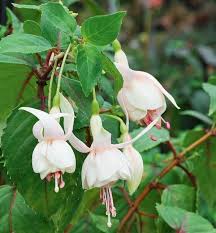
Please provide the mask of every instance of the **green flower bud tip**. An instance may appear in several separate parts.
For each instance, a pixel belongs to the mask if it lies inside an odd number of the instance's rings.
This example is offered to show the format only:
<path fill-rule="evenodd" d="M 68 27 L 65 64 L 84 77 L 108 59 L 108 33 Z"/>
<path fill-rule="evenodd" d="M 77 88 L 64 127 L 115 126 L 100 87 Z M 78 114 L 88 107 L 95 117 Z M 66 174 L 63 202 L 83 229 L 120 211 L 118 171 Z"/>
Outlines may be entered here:
<path fill-rule="evenodd" d="M 120 42 L 116 39 L 115 39 L 112 44 L 114 51 L 117 52 L 120 50 L 121 50 L 121 46 Z"/>
<path fill-rule="evenodd" d="M 53 99 L 53 107 L 59 107 L 60 105 L 60 98 L 59 94 L 56 94 Z"/>
<path fill-rule="evenodd" d="M 99 114 L 100 110 L 99 104 L 98 103 L 96 99 L 95 98 L 92 102 L 92 114 L 94 115 L 95 114 Z"/>

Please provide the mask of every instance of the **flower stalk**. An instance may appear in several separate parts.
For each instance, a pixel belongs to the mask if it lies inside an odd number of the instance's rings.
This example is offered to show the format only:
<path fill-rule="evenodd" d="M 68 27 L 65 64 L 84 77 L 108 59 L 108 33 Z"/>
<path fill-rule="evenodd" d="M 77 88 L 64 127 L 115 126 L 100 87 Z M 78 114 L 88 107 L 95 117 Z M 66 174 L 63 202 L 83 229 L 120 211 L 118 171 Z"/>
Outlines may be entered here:
<path fill-rule="evenodd" d="M 51 104 L 52 91 L 52 87 L 55 73 L 57 66 L 58 60 L 56 59 L 54 63 L 53 69 L 51 75 L 49 87 L 48 100 L 48 111 L 50 111 L 52 106 L 51 107 L 52 102 Z"/>
<path fill-rule="evenodd" d="M 59 74 L 58 79 L 56 94 L 57 97 L 59 95 L 61 82 L 63 72 L 65 63 L 66 63 L 66 60 L 71 48 L 71 44 L 70 43 L 67 49 L 63 58 L 62 63 Z"/>

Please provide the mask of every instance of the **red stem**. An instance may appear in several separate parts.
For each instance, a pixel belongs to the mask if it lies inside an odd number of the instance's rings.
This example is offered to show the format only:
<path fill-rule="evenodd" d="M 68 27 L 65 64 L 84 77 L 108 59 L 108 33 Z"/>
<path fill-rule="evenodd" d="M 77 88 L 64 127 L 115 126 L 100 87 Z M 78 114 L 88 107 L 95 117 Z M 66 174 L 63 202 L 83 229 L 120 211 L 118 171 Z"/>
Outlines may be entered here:
<path fill-rule="evenodd" d="M 17 100 L 17 104 L 19 101 L 23 96 L 23 94 L 27 86 L 32 78 L 34 74 L 34 73 L 32 70 L 28 75 L 26 79 L 24 81 L 18 95 Z"/>

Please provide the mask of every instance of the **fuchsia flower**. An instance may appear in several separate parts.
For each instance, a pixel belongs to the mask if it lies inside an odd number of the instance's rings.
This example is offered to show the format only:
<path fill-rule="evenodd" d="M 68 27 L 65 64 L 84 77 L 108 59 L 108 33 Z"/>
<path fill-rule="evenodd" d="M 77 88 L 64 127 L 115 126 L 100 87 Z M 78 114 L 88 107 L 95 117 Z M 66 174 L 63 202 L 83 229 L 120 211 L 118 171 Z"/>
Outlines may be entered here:
<path fill-rule="evenodd" d="M 135 71 L 129 68 L 127 58 L 125 54 L 122 50 L 118 50 L 115 55 L 115 64 L 120 73 L 121 73 L 124 80 L 123 87 L 119 92 L 118 97 L 118 101 L 124 111 L 126 115 L 127 119 L 138 122 L 142 124 L 144 123 L 147 125 L 151 123 L 155 119 L 160 116 L 160 118 L 156 125 L 159 129 L 161 126 L 161 120 L 166 124 L 167 128 L 170 128 L 170 124 L 164 120 L 161 116 L 166 110 L 166 105 L 165 96 L 172 102 L 175 107 L 179 109 L 179 108 L 174 99 L 152 75 L 148 73 L 140 71 Z"/>
<path fill-rule="evenodd" d="M 111 216 L 114 217 L 116 216 L 116 210 L 114 205 L 112 193 L 111 188 L 112 184 L 118 180 L 129 180 L 129 182 L 133 180 L 131 176 L 130 160 L 128 160 L 127 151 L 129 149 L 125 149 L 126 155 L 119 150 L 120 149 L 128 146 L 135 141 L 153 127 L 156 122 L 156 120 L 147 127 L 138 135 L 132 140 L 127 140 L 123 143 L 117 144 L 111 144 L 111 135 L 108 131 L 103 128 L 101 119 L 99 115 L 94 115 L 91 117 L 90 124 L 91 131 L 93 138 L 93 143 L 89 149 L 89 153 L 83 164 L 82 171 L 82 185 L 84 189 L 90 189 L 96 187 L 101 188 L 101 193 L 100 195 L 102 202 L 106 207 L 106 215 L 108 216 L 108 220 L 107 225 L 111 228 Z M 86 151 L 86 148 L 83 149 Z"/>
<path fill-rule="evenodd" d="M 46 178 L 49 182 L 53 177 L 55 181 L 55 192 L 59 192 L 59 187 L 63 188 L 65 184 L 63 180 L 63 175 L 65 172 L 70 173 L 74 173 L 76 166 L 76 162 L 74 153 L 67 141 L 71 134 L 73 128 L 74 116 L 73 110 L 70 104 L 64 96 L 60 95 L 61 102 L 60 107 L 61 112 L 68 112 L 68 103 L 70 107 L 69 113 L 59 113 L 58 109 L 54 107 L 50 114 L 47 113 L 40 110 L 28 107 L 21 107 L 20 109 L 31 113 L 36 116 L 39 120 L 33 127 L 33 134 L 38 141 L 38 143 L 35 148 L 32 155 L 32 166 L 35 173 L 40 173 L 41 180 L 42 179 Z M 57 120 L 61 117 L 65 118 L 64 119 L 64 131 Z"/>
<path fill-rule="evenodd" d="M 84 189 L 90 189 L 96 187 L 101 187 L 101 196 L 102 202 L 106 207 L 106 214 L 108 217 L 108 221 L 107 225 L 110 227 L 111 225 L 110 216 L 115 217 L 116 215 L 116 211 L 113 200 L 111 188 L 112 183 L 120 179 L 122 180 L 126 180 L 130 178 L 130 174 L 129 163 L 124 155 L 119 149 L 112 147 L 111 140 L 111 134 L 103 128 L 101 119 L 99 115 L 93 115 L 90 122 L 91 132 L 93 137 L 93 141 L 90 152 L 83 164 L 82 171 L 82 185 Z"/>

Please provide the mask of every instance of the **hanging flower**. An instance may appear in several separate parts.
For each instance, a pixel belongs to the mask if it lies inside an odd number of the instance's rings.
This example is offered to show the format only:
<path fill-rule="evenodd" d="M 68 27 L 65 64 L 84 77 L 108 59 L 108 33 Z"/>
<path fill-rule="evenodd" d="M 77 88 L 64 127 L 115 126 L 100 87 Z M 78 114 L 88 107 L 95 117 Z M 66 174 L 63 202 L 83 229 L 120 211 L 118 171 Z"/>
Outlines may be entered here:
<path fill-rule="evenodd" d="M 90 189 L 96 187 L 101 188 L 101 195 L 102 202 L 106 207 L 106 214 L 108 217 L 108 221 L 107 223 L 108 227 L 111 227 L 111 222 L 110 218 L 116 216 L 116 211 L 113 200 L 111 188 L 112 184 L 113 183 L 120 179 L 122 180 L 126 180 L 130 178 L 130 174 L 129 165 L 127 160 L 122 152 L 118 149 L 112 147 L 111 140 L 111 134 L 103 128 L 101 119 L 99 115 L 93 115 L 90 122 L 91 132 L 93 137 L 93 141 L 90 152 L 83 164 L 82 171 L 82 185 L 84 189 Z"/>
<path fill-rule="evenodd" d="M 144 123 L 147 125 L 151 123 L 155 119 L 160 116 L 164 113 L 166 109 L 166 105 L 165 96 L 172 102 L 175 107 L 179 109 L 179 108 L 174 99 L 152 75 L 148 73 L 140 71 L 135 71 L 129 68 L 127 58 L 124 52 L 121 49 L 116 52 L 115 57 L 115 64 L 120 73 L 121 73 L 124 80 L 123 87 L 118 94 L 118 101 L 125 113 L 127 118 L 131 119 L 130 120 L 138 122 L 142 124 Z M 156 125 L 159 129 L 161 126 L 161 120 L 165 123 L 167 128 L 170 128 L 170 124 L 161 117 L 160 118 Z"/>
<path fill-rule="evenodd" d="M 111 144 L 111 135 L 108 131 L 103 128 L 102 123 L 100 116 L 96 114 L 91 117 L 90 124 L 91 131 L 93 138 L 93 142 L 91 146 L 88 150 L 90 152 L 85 160 L 83 164 L 82 171 L 82 185 L 84 189 L 90 189 L 96 187 L 101 188 L 100 195 L 102 202 L 106 207 L 106 214 L 108 217 L 108 221 L 107 223 L 108 227 L 111 227 L 111 216 L 114 217 L 116 216 L 116 207 L 115 209 L 111 188 L 112 184 L 118 180 L 131 180 L 131 176 L 130 165 L 127 158 L 119 149 L 128 146 L 139 138 L 144 134 L 150 129 L 151 129 L 158 119 L 153 122 L 147 127 L 138 135 L 134 139 L 118 144 Z M 84 150 L 88 149 L 85 146 Z"/>
<path fill-rule="evenodd" d="M 124 148 L 123 147 L 123 152 L 129 163 L 130 167 L 131 176 L 130 177 L 127 181 L 128 189 L 131 196 L 134 192 L 135 192 L 139 185 L 142 179 L 144 167 L 143 164 L 142 156 L 140 154 L 132 145 L 129 145 Z M 127 141 L 131 140 L 130 134 L 126 133 L 123 136 L 123 141 Z"/>
<path fill-rule="evenodd" d="M 73 127 L 74 118 L 74 114 L 69 103 L 66 98 L 62 95 L 60 95 L 60 108 L 61 112 L 65 112 L 69 111 L 71 113 L 61 113 L 56 109 L 53 108 L 50 114 L 47 113 L 40 110 L 28 107 L 21 107 L 20 109 L 31 113 L 36 116 L 39 120 L 33 127 L 33 133 L 34 137 L 39 141 L 35 148 L 32 155 L 32 166 L 35 173 L 40 173 L 41 180 L 42 179 L 46 178 L 49 182 L 53 177 L 55 181 L 55 192 L 59 192 L 59 187 L 63 188 L 65 184 L 63 179 L 63 175 L 65 172 L 70 173 L 74 173 L 76 166 L 76 162 L 74 153 L 72 149 L 67 142 L 67 141 L 71 134 Z M 64 118 L 64 131 L 57 120 L 62 117 Z M 70 106 L 68 111 L 69 104 Z"/>

